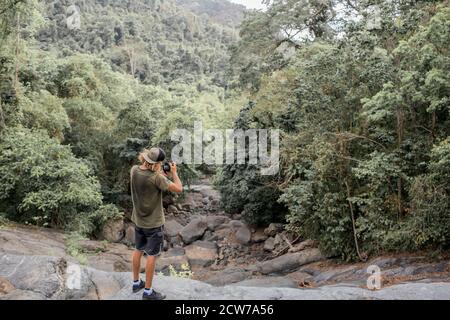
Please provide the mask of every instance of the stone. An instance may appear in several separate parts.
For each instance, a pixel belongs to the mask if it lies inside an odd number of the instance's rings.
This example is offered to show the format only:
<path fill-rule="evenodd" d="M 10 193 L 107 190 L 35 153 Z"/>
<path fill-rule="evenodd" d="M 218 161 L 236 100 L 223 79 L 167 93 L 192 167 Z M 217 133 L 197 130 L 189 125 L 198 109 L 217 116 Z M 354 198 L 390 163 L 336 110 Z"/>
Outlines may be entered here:
<path fill-rule="evenodd" d="M 292 288 L 296 288 L 298 287 L 296 283 L 296 282 L 289 278 L 285 277 L 262 277 L 264 278 L 259 278 L 249 279 L 238 282 L 231 284 L 233 286 L 256 287 L 265 287 Z"/>
<path fill-rule="evenodd" d="M 251 233 L 249 229 L 245 226 L 241 226 L 236 232 L 235 234 L 237 242 L 244 245 L 245 245 L 249 244 L 251 239 Z"/>
<path fill-rule="evenodd" d="M 205 220 L 199 218 L 195 219 L 194 219 L 189 223 L 180 231 L 180 235 L 182 239 L 185 244 L 189 244 L 201 238 L 206 230 L 207 228 L 207 224 Z"/>
<path fill-rule="evenodd" d="M 263 232 L 265 231 L 261 229 L 257 229 L 252 235 L 251 241 L 254 243 L 259 243 L 263 242 L 268 239 L 268 236 Z"/>
<path fill-rule="evenodd" d="M 172 237 L 168 237 L 168 241 L 171 246 L 174 247 L 180 245 L 182 245 L 183 244 L 180 236 L 174 236 Z"/>
<path fill-rule="evenodd" d="M 301 251 L 307 248 L 317 247 L 317 243 L 314 240 L 308 239 L 304 241 L 303 241 L 298 244 L 293 245 L 293 247 L 289 249 L 289 252 L 296 252 Z"/>
<path fill-rule="evenodd" d="M 182 265 L 186 265 L 189 263 L 187 258 L 185 254 L 185 250 L 180 247 L 176 247 L 178 248 L 173 248 L 168 250 L 168 251 L 163 253 L 160 258 L 157 259 L 156 266 L 156 271 L 168 272 L 169 266 L 171 266 L 178 271 L 182 270 Z"/>
<path fill-rule="evenodd" d="M 122 300 L 142 300 L 142 292 L 132 293 L 130 289 L 131 272 L 107 272 L 76 264 L 66 264 L 62 259 L 49 256 L 4 255 L 0 255 L 0 274 L 5 284 L 5 278 L 10 284 L 8 293 L 1 295 L 1 300 L 64 299 L 99 299 Z M 164 292 L 169 300 L 196 300 L 200 299 L 223 300 L 318 300 L 355 300 L 359 299 L 370 300 L 450 300 L 450 282 L 431 282 L 424 279 L 423 281 L 403 283 L 390 286 L 384 286 L 379 290 L 369 290 L 364 287 L 352 286 L 345 284 L 337 284 L 314 288 L 265 287 L 265 285 L 271 285 L 270 281 L 284 281 L 273 278 L 268 280 L 255 280 L 260 287 L 238 285 L 228 285 L 217 287 L 196 280 L 156 275 L 152 285 L 159 291 Z M 229 275 L 237 275 L 236 279 L 248 276 L 244 270 L 216 271 L 218 277 L 225 278 Z M 80 283 L 74 282 L 70 278 L 75 270 L 80 276 Z M 67 286 L 76 284 L 76 289 Z"/>
<path fill-rule="evenodd" d="M 204 279 L 205 282 L 211 284 L 215 286 L 222 286 L 230 284 L 248 279 L 252 273 L 248 271 L 243 268 L 237 267 L 231 267 L 212 273 L 208 278 Z"/>
<path fill-rule="evenodd" d="M 243 222 L 242 222 L 238 220 L 231 220 L 230 222 L 229 220 L 228 226 L 233 229 L 236 230 L 241 227 L 244 226 Z"/>
<path fill-rule="evenodd" d="M 132 225 L 130 225 L 126 228 L 125 233 L 125 241 L 127 244 L 134 245 L 135 243 L 135 227 Z"/>
<path fill-rule="evenodd" d="M 214 215 L 216 216 L 207 216 L 206 218 L 207 226 L 210 231 L 212 231 L 216 230 L 216 228 L 225 223 L 230 220 L 228 219 L 230 218 L 223 216 L 218 216 Z"/>
<path fill-rule="evenodd" d="M 167 211 L 172 214 L 177 214 L 178 212 L 178 210 L 176 206 L 171 204 L 170 206 L 169 204 Z"/>
<path fill-rule="evenodd" d="M 46 298 L 58 298 L 61 291 L 61 280 L 64 276 L 67 264 L 66 260 L 57 257 L 39 256 L 25 256 L 4 254 L 0 256 L 0 276 L 3 280 L 3 284 L 7 279 L 9 288 L 13 287 L 20 290 L 29 291 L 33 291 L 41 295 Z"/>
<path fill-rule="evenodd" d="M 313 276 L 305 272 L 300 271 L 296 271 L 288 274 L 287 277 L 296 283 L 298 287 L 313 287 L 316 285 Z"/>
<path fill-rule="evenodd" d="M 264 232 L 267 236 L 272 237 L 279 233 L 279 232 L 283 231 L 284 227 L 284 225 L 279 223 L 270 223 L 268 227 L 264 230 Z"/>
<path fill-rule="evenodd" d="M 120 242 L 120 241 L 124 236 L 124 224 L 122 219 L 117 219 L 115 220 L 111 220 L 105 223 L 105 224 L 102 229 L 98 234 L 98 238 L 101 240 L 106 240 L 113 243 Z"/>
<path fill-rule="evenodd" d="M 178 236 L 181 231 L 183 228 L 183 226 L 175 220 L 166 220 L 164 227 L 164 234 L 168 237 L 173 237 Z"/>
<path fill-rule="evenodd" d="M 8 294 L 15 289 L 13 285 L 5 278 L 1 278 L 0 276 L 0 296 Z"/>
<path fill-rule="evenodd" d="M 211 206 L 216 208 L 219 207 L 220 203 L 221 202 L 217 199 L 211 199 L 210 203 L 210 207 Z"/>
<path fill-rule="evenodd" d="M 194 266 L 198 266 L 205 267 L 211 265 L 217 259 L 218 255 L 218 250 L 217 245 L 211 242 L 203 241 L 196 241 L 190 245 L 185 247 L 186 255 L 189 261 L 190 265 Z"/>
<path fill-rule="evenodd" d="M 309 263 L 320 261 L 326 259 L 318 249 L 314 248 L 315 249 L 307 249 L 303 251 L 295 253 L 289 253 L 273 259 L 263 262 L 259 264 L 261 274 L 285 273 L 296 269 L 299 267 Z"/>
<path fill-rule="evenodd" d="M 287 244 L 283 238 L 282 238 L 281 234 L 276 234 L 274 238 L 274 246 L 275 248 L 280 247 L 288 245 Z"/>
<path fill-rule="evenodd" d="M 174 200 L 172 195 L 168 194 L 163 197 L 163 205 L 164 207 L 168 207 L 170 205 L 174 204 Z"/>
<path fill-rule="evenodd" d="M 265 240 L 263 249 L 270 252 L 274 250 L 275 248 L 275 239 L 272 237 L 270 237 Z"/>

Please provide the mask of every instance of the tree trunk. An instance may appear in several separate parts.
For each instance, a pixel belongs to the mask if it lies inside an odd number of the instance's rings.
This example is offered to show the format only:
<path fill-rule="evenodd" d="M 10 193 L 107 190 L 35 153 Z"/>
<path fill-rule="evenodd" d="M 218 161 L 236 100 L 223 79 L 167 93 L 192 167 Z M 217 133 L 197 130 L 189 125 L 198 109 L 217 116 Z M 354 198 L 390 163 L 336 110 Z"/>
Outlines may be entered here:
<path fill-rule="evenodd" d="M 404 112 L 401 105 L 397 109 L 396 115 L 397 119 L 397 148 L 400 149 L 403 141 L 404 135 Z M 398 220 L 400 219 L 403 213 L 402 194 L 402 178 L 398 176 L 397 181 L 397 216 Z"/>
<path fill-rule="evenodd" d="M 15 54 L 15 68 L 14 83 L 14 87 L 16 95 L 17 95 L 18 91 L 19 73 L 19 56 L 20 50 L 19 46 L 20 42 L 20 15 L 18 12 L 17 17 L 16 43 Z"/>

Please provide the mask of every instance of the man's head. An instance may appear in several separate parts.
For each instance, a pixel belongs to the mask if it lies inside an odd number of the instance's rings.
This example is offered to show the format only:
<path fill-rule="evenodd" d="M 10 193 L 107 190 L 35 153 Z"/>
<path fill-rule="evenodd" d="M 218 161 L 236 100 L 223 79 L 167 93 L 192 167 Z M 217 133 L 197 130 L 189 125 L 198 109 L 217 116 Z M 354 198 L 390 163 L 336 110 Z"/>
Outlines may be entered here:
<path fill-rule="evenodd" d="M 141 163 L 141 165 L 145 166 L 148 169 L 154 171 L 159 171 L 161 167 L 162 161 L 164 161 L 165 157 L 166 157 L 165 152 L 160 148 L 154 147 L 150 149 L 145 149 L 140 153 L 138 158 Z"/>

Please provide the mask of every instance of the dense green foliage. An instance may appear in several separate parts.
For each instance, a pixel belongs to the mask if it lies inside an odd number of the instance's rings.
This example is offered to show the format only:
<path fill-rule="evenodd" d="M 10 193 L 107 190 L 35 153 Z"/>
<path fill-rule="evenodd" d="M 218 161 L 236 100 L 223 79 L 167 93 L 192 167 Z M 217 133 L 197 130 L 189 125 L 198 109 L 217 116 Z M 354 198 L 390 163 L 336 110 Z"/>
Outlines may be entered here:
<path fill-rule="evenodd" d="M 219 25 L 207 16 L 199 17 L 172 1 L 44 1 L 22 0 L 3 3 L 0 9 L 2 33 L 0 52 L 0 127 L 1 215 L 22 222 L 68 229 L 87 235 L 92 234 L 108 220 L 120 216 L 120 211 L 130 212 L 129 181 L 129 168 L 137 162 L 137 155 L 145 147 L 156 145 L 165 147 L 170 157 L 171 146 L 170 133 L 176 127 L 191 128 L 194 120 L 202 120 L 205 127 L 226 127 L 230 125 L 242 99 L 238 94 L 226 91 L 223 65 L 228 61 L 227 45 L 236 38 L 234 29 L 225 25 Z M 77 10 L 81 13 L 81 28 L 69 29 L 65 18 Z M 180 166 L 180 176 L 187 185 L 197 174 L 194 167 Z M 231 3 L 230 8 L 238 10 Z"/>
<path fill-rule="evenodd" d="M 280 172 L 273 176 L 261 176 L 257 165 L 225 165 L 217 171 L 216 183 L 222 194 L 224 210 L 241 214 L 249 224 L 266 225 L 271 222 L 285 222 L 287 229 L 300 236 L 316 239 L 327 254 L 345 259 L 359 259 L 388 250 L 448 249 L 450 245 L 450 56 L 450 11 L 448 1 L 314 0 L 267 0 L 268 10 L 248 12 L 237 30 L 243 8 L 224 1 L 164 0 L 126 0 L 65 1 L 5 0 L 0 5 L 0 214 L 13 220 L 80 231 L 90 235 L 106 221 L 130 210 L 129 187 L 129 170 L 140 150 L 148 145 L 159 145 L 170 151 L 174 143 L 169 137 L 173 128 L 191 129 L 195 120 L 202 120 L 204 128 L 281 129 Z M 189 183 L 199 168 L 184 165 L 180 169 L 183 182 Z M 66 18 L 80 12 L 81 27 L 68 28 Z"/>
<path fill-rule="evenodd" d="M 317 239 L 323 250 L 329 254 L 347 259 L 360 258 L 387 250 L 410 250 L 432 247 L 449 248 L 450 215 L 449 180 L 445 172 L 448 168 L 448 142 L 450 131 L 450 55 L 450 10 L 447 3 L 423 1 L 408 3 L 401 1 L 341 1 L 340 6 L 343 12 L 337 12 L 337 3 L 330 1 L 294 1 L 270 1 L 269 11 L 251 14 L 243 23 L 241 40 L 233 49 L 233 69 L 239 76 L 239 86 L 253 90 L 251 100 L 254 106 L 247 116 L 254 128 L 278 128 L 282 130 L 282 167 L 279 175 L 263 182 L 254 168 L 226 168 L 219 183 L 226 200 L 227 209 L 239 211 L 256 205 L 271 197 L 254 198 L 253 204 L 247 194 L 261 183 L 281 195 L 278 200 L 290 210 L 285 216 L 288 229 L 303 236 Z M 348 14 L 344 8 L 357 13 L 361 18 L 336 22 L 339 15 Z M 319 22 L 305 19 L 315 9 L 324 14 Z M 246 219 L 250 222 L 262 222 L 259 209 Z M 303 37 L 290 35 L 301 29 Z M 380 15 L 374 17 L 374 3 Z M 286 3 L 292 7 L 300 10 L 287 10 Z M 301 8 L 311 7 L 309 13 Z"/>

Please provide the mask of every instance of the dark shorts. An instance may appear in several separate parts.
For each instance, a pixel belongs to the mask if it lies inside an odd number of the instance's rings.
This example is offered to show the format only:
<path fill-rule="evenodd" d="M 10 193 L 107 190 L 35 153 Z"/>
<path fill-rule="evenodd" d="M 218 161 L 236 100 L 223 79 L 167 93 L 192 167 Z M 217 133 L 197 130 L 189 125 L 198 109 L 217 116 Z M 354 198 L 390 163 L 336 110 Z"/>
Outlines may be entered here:
<path fill-rule="evenodd" d="M 148 256 L 158 256 L 161 254 L 164 242 L 163 230 L 163 226 L 149 229 L 145 228 L 141 228 L 136 226 L 135 229 L 135 248 L 140 251 L 142 251 Z"/>

